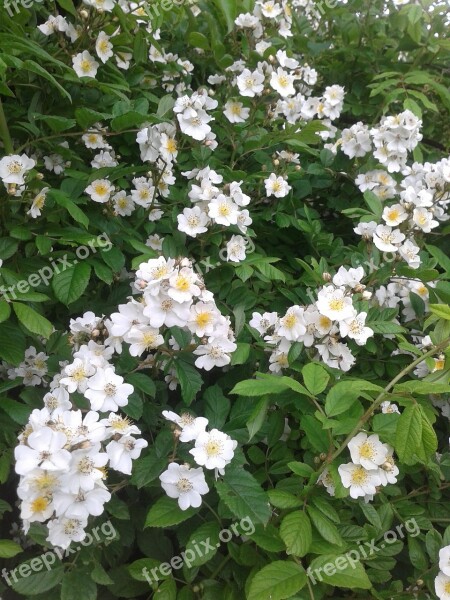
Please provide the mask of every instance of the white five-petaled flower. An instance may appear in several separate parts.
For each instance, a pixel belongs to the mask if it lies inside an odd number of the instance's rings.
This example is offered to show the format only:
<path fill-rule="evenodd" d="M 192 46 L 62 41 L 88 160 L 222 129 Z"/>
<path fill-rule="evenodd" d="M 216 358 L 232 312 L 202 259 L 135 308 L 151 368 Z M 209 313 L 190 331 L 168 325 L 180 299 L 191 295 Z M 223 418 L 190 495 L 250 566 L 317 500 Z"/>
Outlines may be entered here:
<path fill-rule="evenodd" d="M 289 73 L 280 67 L 278 67 L 277 71 L 273 71 L 271 76 L 270 83 L 271 87 L 279 93 L 283 97 L 293 96 L 295 94 L 294 81 L 294 76 Z"/>
<path fill-rule="evenodd" d="M 353 306 L 351 296 L 346 296 L 344 290 L 341 288 L 335 288 L 332 286 L 326 286 L 321 290 L 319 291 L 316 306 L 320 313 L 332 320 L 341 321 L 355 317 L 356 312 Z"/>
<path fill-rule="evenodd" d="M 266 193 L 268 197 L 273 195 L 278 198 L 284 197 L 288 194 L 291 189 L 291 187 L 287 182 L 282 176 L 277 176 L 273 172 L 264 182 L 266 189 Z"/>
<path fill-rule="evenodd" d="M 216 429 L 213 429 L 209 432 L 204 432 L 199 434 L 195 442 L 195 447 L 189 451 L 193 456 L 198 465 L 203 466 L 207 469 L 216 469 L 220 470 L 224 469 L 226 465 L 230 463 L 234 455 L 234 451 L 237 446 L 237 442 L 228 435 Z"/>
<path fill-rule="evenodd" d="M 87 381 L 87 389 L 84 394 L 90 401 L 92 410 L 102 412 L 113 411 L 117 411 L 119 407 L 128 405 L 128 397 L 132 394 L 134 389 L 132 385 L 124 382 L 124 378 L 114 373 L 113 367 L 108 367 L 104 369 L 98 367 L 95 374 Z"/>
<path fill-rule="evenodd" d="M 95 78 L 99 65 L 99 63 L 95 61 L 94 57 L 86 50 L 74 56 L 72 60 L 74 70 L 79 77 L 86 77 Z"/>
<path fill-rule="evenodd" d="M 106 449 L 109 459 L 110 467 L 124 474 L 131 475 L 132 463 L 132 459 L 139 458 L 142 449 L 148 446 L 148 442 L 143 439 L 136 439 L 130 435 L 124 435 L 118 440 L 113 440 L 107 445 Z"/>
<path fill-rule="evenodd" d="M 447 576 L 450 578 L 450 545 L 448 545 L 440 550 L 439 553 L 439 567 L 442 572 Z"/>
<path fill-rule="evenodd" d="M 15 448 L 16 472 L 20 475 L 24 475 L 30 472 L 37 467 L 48 471 L 63 470 L 68 467 L 71 457 L 70 452 L 65 449 L 67 442 L 67 438 L 64 433 L 55 431 L 48 427 L 43 427 L 37 431 L 32 432 L 27 439 L 27 445 L 21 444 Z"/>
<path fill-rule="evenodd" d="M 349 449 L 353 463 L 361 466 L 368 470 L 377 470 L 379 466 L 385 463 L 389 452 L 388 446 L 382 443 L 379 439 L 378 435 L 374 434 L 368 436 L 363 432 L 359 432 L 348 444 Z"/>
<path fill-rule="evenodd" d="M 248 118 L 250 113 L 250 109 L 245 107 L 241 102 L 235 101 L 228 101 L 225 105 L 224 116 L 232 123 L 241 123 L 245 122 Z"/>
<path fill-rule="evenodd" d="M 179 507 L 184 511 L 190 507 L 198 508 L 202 501 L 201 496 L 209 492 L 209 488 L 206 482 L 204 473 L 202 468 L 191 468 L 188 466 L 171 463 L 166 471 L 161 474 L 159 478 L 162 486 L 168 496 L 178 500 Z"/>
<path fill-rule="evenodd" d="M 351 463 L 339 465 L 338 470 L 343 486 L 350 489 L 350 496 L 355 499 L 376 493 L 376 487 L 381 485 L 381 480 L 377 470 L 367 470 L 362 465 Z"/>
<path fill-rule="evenodd" d="M 20 155 L 22 156 L 16 155 L 4 156 L 0 161 L 0 177 L 5 184 L 10 184 L 23 185 L 25 182 L 24 177 L 27 171 L 31 170 L 36 165 L 35 161 L 24 154 Z"/>
<path fill-rule="evenodd" d="M 244 69 L 244 71 L 237 77 L 236 81 L 241 95 L 248 97 L 254 97 L 262 92 L 264 88 L 264 75 L 257 70 L 252 72 L 248 69 Z"/>
<path fill-rule="evenodd" d="M 113 46 L 110 41 L 110 37 L 103 31 L 101 31 L 98 36 L 95 44 L 96 52 L 101 61 L 104 63 L 113 56 L 113 49 L 112 51 Z"/>
<path fill-rule="evenodd" d="M 92 182 L 84 191 L 90 196 L 93 201 L 100 203 L 105 203 L 109 200 L 111 195 L 114 190 L 114 186 L 106 179 L 97 179 Z"/>

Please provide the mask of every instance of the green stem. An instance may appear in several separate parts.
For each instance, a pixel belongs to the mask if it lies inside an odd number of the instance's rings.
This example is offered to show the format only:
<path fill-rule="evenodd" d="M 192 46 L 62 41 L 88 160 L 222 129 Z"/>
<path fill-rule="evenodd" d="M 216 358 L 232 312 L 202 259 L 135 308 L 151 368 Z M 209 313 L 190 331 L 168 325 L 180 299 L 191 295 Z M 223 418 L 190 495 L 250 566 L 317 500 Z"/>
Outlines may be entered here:
<path fill-rule="evenodd" d="M 342 453 L 349 443 L 359 432 L 372 415 L 374 411 L 380 406 L 389 392 L 395 385 L 401 379 L 427 358 L 432 356 L 437 353 L 441 352 L 447 348 L 450 342 L 450 338 L 448 338 L 416 359 L 406 367 L 395 377 L 391 381 L 380 393 L 358 422 L 358 423 L 346 438 L 339 448 L 330 456 L 329 456 L 320 469 L 316 474 L 317 476 L 336 458 Z"/>
<path fill-rule="evenodd" d="M 0 136 L 3 142 L 6 154 L 10 155 L 14 154 L 14 149 L 12 141 L 5 116 L 1 99 L 0 100 Z"/>

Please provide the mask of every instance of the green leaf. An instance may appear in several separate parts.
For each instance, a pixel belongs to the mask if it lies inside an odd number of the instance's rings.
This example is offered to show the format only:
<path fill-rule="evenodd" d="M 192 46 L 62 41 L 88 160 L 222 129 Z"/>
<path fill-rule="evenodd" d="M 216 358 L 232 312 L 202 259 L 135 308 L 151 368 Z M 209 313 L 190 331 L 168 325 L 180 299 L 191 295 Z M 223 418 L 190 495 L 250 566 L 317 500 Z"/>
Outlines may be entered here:
<path fill-rule="evenodd" d="M 57 299 L 64 304 L 68 306 L 82 296 L 89 282 L 91 271 L 91 267 L 86 263 L 75 263 L 74 260 L 73 266 L 54 276 L 52 282 L 52 288 Z"/>
<path fill-rule="evenodd" d="M 66 11 L 73 15 L 74 17 L 78 17 L 78 14 L 72 1 L 73 0 L 56 0 L 59 5 L 62 8 Z"/>
<path fill-rule="evenodd" d="M 29 566 L 29 574 L 18 579 L 18 582 L 12 582 L 12 587 L 16 592 L 25 596 L 42 594 L 52 589 L 60 583 L 64 574 L 64 566 L 58 566 L 50 570 L 34 573 Z M 24 568 L 22 572 L 26 572 Z"/>
<path fill-rule="evenodd" d="M 293 473 L 302 477 L 309 477 L 314 471 L 312 467 L 304 463 L 300 462 L 292 461 L 293 462 L 289 462 L 287 466 L 290 468 Z"/>
<path fill-rule="evenodd" d="M 364 589 L 368 590 L 373 586 L 370 581 L 361 562 L 355 560 L 351 560 L 346 555 L 326 554 L 316 558 L 310 563 L 308 571 L 310 575 L 310 579 L 313 585 L 320 581 L 330 585 L 343 588 L 354 589 Z"/>
<path fill-rule="evenodd" d="M 147 515 L 144 527 L 167 527 L 179 524 L 193 516 L 197 511 L 197 509 L 189 508 L 184 511 L 180 509 L 176 500 L 165 496 L 163 496 L 156 501 L 147 514 Z"/>
<path fill-rule="evenodd" d="M 182 397 L 185 404 L 190 405 L 202 387 L 203 381 L 196 367 L 189 362 L 188 362 L 179 358 L 175 362 L 175 367 L 178 379 L 180 383 Z"/>
<path fill-rule="evenodd" d="M 132 373 L 126 376 L 126 382 L 132 384 L 133 386 L 152 398 L 155 398 L 156 392 L 156 387 L 154 382 L 149 376 L 142 373 Z"/>
<path fill-rule="evenodd" d="M 97 596 L 97 587 L 95 582 L 88 575 L 86 570 L 75 569 L 65 573 L 62 580 L 61 595 L 61 600 L 79 600 L 81 597 L 84 600 L 96 600 Z"/>
<path fill-rule="evenodd" d="M 10 323 L 2 323 L 0 326 L 0 337 L 1 341 L 0 348 L 0 357 L 7 362 L 15 366 L 17 366 L 23 359 L 26 346 L 25 336 L 19 329 L 17 326 Z"/>
<path fill-rule="evenodd" d="M 133 462 L 133 467 L 132 476 L 129 482 L 134 485 L 139 489 L 154 481 L 165 469 L 167 462 L 166 458 L 160 458 L 151 453 L 134 461 Z"/>
<path fill-rule="evenodd" d="M 66 209 L 69 214 L 76 222 L 81 224 L 87 229 L 89 224 L 89 220 L 86 214 L 64 193 L 58 190 L 53 189 L 48 192 L 48 196 L 54 199 L 56 203 Z"/>
<path fill-rule="evenodd" d="M 332 544 L 343 545 L 343 541 L 336 527 L 328 518 L 324 516 L 322 512 L 313 506 L 309 505 L 307 508 L 308 514 L 314 526 L 323 538 L 324 539 Z"/>
<path fill-rule="evenodd" d="M 437 316 L 446 320 L 450 320 L 450 306 L 441 304 L 430 304 L 429 307 L 430 311 Z"/>
<path fill-rule="evenodd" d="M 250 418 L 246 424 L 249 434 L 249 442 L 254 437 L 261 428 L 266 420 L 267 414 L 268 409 L 270 404 L 270 400 L 266 397 L 262 397 L 258 402 L 256 406 L 252 412 Z"/>
<path fill-rule="evenodd" d="M 0 558 L 8 559 L 13 557 L 23 551 L 20 545 L 12 540 L 4 539 L 0 539 Z"/>
<path fill-rule="evenodd" d="M 51 83 L 61 94 L 63 96 L 69 100 L 69 102 L 73 102 L 71 96 L 67 91 L 49 72 L 36 62 L 32 60 L 25 60 L 22 65 L 22 69 L 27 70 L 36 74 L 42 77 Z"/>
<path fill-rule="evenodd" d="M 294 562 L 286 561 L 275 561 L 259 570 L 251 581 L 249 590 L 247 600 L 283 600 L 291 597 L 305 586 L 307 581 L 306 573 L 302 567 Z"/>
<path fill-rule="evenodd" d="M 0 323 L 6 321 L 9 317 L 11 313 L 11 308 L 9 303 L 3 300 L 0 300 Z"/>
<path fill-rule="evenodd" d="M 13 302 L 12 305 L 15 313 L 19 321 L 31 332 L 44 337 L 48 339 L 53 331 L 54 329 L 53 324 L 29 306 L 21 303 Z"/>
<path fill-rule="evenodd" d="M 284 509 L 297 508 L 302 505 L 302 501 L 298 499 L 295 495 L 291 493 L 281 489 L 272 489 L 267 492 L 269 498 L 270 504 L 277 508 Z"/>
<path fill-rule="evenodd" d="M 204 523 L 192 533 L 186 546 L 186 550 L 193 551 L 195 558 L 189 563 L 194 567 L 200 566 L 206 563 L 214 557 L 218 550 L 221 544 L 219 536 L 221 529 L 218 523 L 214 521 Z M 209 546 L 202 547 L 202 542 L 206 542 L 209 541 Z M 196 546 L 201 548 L 202 552 L 201 554 L 196 551 Z"/>
<path fill-rule="evenodd" d="M 328 392 L 325 403 L 325 409 L 326 413 L 329 417 L 338 415 L 348 410 L 357 399 L 365 391 L 373 391 L 378 392 L 383 391 L 381 387 L 370 382 L 362 380 L 344 380 L 336 383 L 330 391 Z"/>
<path fill-rule="evenodd" d="M 223 479 L 216 482 L 216 488 L 220 498 L 228 507 L 235 516 L 239 518 L 249 517 L 254 524 L 259 523 L 265 524 L 269 521 L 271 514 L 268 497 L 266 493 L 261 487 L 254 477 L 240 466 L 228 466 L 226 470 Z"/>
<path fill-rule="evenodd" d="M 413 404 L 405 408 L 398 421 L 395 445 L 395 449 L 401 461 L 406 462 L 411 458 L 414 453 L 417 453 L 421 445 L 422 435 L 422 415 L 418 404 Z"/>
<path fill-rule="evenodd" d="M 221 388 L 217 384 L 207 389 L 203 396 L 205 403 L 204 415 L 209 421 L 209 427 L 221 429 L 225 423 L 230 409 L 231 404 L 228 398 L 225 397 Z"/>
<path fill-rule="evenodd" d="M 151 571 L 157 569 L 157 574 L 159 579 L 163 579 L 171 576 L 170 574 L 166 576 L 159 569 L 163 562 L 153 558 L 143 558 L 135 561 L 127 566 L 127 570 L 132 578 L 138 581 L 146 581 L 149 576 L 151 577 Z M 148 572 L 147 576 L 146 578 L 143 572 L 145 568 Z"/>
<path fill-rule="evenodd" d="M 281 377 L 259 373 L 256 374 L 261 378 L 257 379 L 245 380 L 240 382 L 234 386 L 230 393 L 248 397 L 259 396 L 266 394 L 276 394 L 281 393 L 289 389 L 305 395 L 310 396 L 309 392 L 299 383 L 297 381 L 285 376 Z"/>
<path fill-rule="evenodd" d="M 306 387 L 313 395 L 317 395 L 325 390 L 329 381 L 330 377 L 326 370 L 320 365 L 316 363 L 308 363 L 302 370 L 302 374 L 304 382 Z"/>
<path fill-rule="evenodd" d="M 312 540 L 312 530 L 310 520 L 304 511 L 296 511 L 286 516 L 281 523 L 280 528 L 280 535 L 286 545 L 287 554 L 292 554 L 299 557 L 303 557 L 308 553 Z"/>

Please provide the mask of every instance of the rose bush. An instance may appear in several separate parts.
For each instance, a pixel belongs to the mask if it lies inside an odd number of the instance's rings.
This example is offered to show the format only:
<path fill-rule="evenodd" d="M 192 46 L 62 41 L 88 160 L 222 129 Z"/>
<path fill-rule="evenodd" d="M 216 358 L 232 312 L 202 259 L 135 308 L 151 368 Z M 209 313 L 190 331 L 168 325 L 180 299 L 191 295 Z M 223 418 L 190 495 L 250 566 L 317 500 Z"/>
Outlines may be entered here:
<path fill-rule="evenodd" d="M 6 598 L 60 599 L 155 598 L 170 600 L 277 600 L 450 598 L 449 438 L 450 398 L 450 262 L 448 251 L 450 184 L 447 4 L 350 0 L 346 4 L 305 0 L 237 0 L 130 2 L 126 0 L 57 0 L 51 3 L 6 3 L 0 10 L 1 265 L 0 270 L 0 481 L 3 489 L 0 594 Z"/>

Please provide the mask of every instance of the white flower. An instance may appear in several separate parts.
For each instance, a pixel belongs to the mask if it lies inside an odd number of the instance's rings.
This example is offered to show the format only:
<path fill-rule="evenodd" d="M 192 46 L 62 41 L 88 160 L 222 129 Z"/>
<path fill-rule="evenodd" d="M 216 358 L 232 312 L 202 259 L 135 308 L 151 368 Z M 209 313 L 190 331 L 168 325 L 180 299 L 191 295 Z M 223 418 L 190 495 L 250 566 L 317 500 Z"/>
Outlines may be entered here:
<path fill-rule="evenodd" d="M 101 412 L 112 411 L 117 411 L 119 407 L 128 405 L 128 397 L 133 393 L 134 389 L 132 385 L 124 382 L 124 378 L 114 373 L 112 366 L 104 369 L 98 368 L 96 373 L 88 380 L 87 389 L 84 393 L 85 397 L 90 400 L 92 410 Z"/>
<path fill-rule="evenodd" d="M 354 232 L 361 236 L 365 239 L 372 239 L 375 231 L 377 227 L 377 224 L 374 220 L 369 222 L 363 222 L 359 223 L 357 227 L 354 228 Z"/>
<path fill-rule="evenodd" d="M 29 210 L 27 212 L 32 218 L 36 218 L 41 215 L 41 211 L 44 206 L 46 198 L 46 195 L 50 188 L 49 187 L 45 187 L 36 195 Z"/>
<path fill-rule="evenodd" d="M 330 319 L 333 320 L 341 321 L 355 317 L 356 312 L 353 306 L 351 296 L 346 296 L 344 290 L 341 288 L 335 288 L 332 286 L 326 286 L 319 291 L 316 306 L 319 312 Z"/>
<path fill-rule="evenodd" d="M 169 497 L 178 499 L 179 506 L 183 511 L 191 507 L 198 508 L 202 501 L 201 496 L 209 492 L 209 488 L 206 482 L 203 470 L 201 467 L 193 469 L 184 465 L 179 465 L 175 463 L 170 463 L 167 470 L 160 475 L 161 486 Z"/>
<path fill-rule="evenodd" d="M 176 114 L 182 132 L 190 136 L 199 141 L 203 141 L 211 131 L 211 128 L 208 124 L 213 118 L 202 109 L 195 110 L 192 108 L 186 108 L 184 112 Z"/>
<path fill-rule="evenodd" d="M 388 226 L 395 227 L 397 226 L 408 218 L 408 215 L 402 205 L 397 203 L 393 205 L 385 207 L 381 216 Z"/>
<path fill-rule="evenodd" d="M 87 390 L 88 378 L 94 374 L 95 369 L 93 365 L 89 363 L 88 359 L 75 358 L 72 364 L 68 365 L 64 368 L 63 373 L 67 377 L 63 377 L 60 381 L 60 384 L 66 387 L 69 393 L 72 393 L 76 391 L 83 393 Z"/>
<path fill-rule="evenodd" d="M 386 462 L 389 448 L 379 440 L 378 435 L 374 434 L 367 436 L 365 432 L 361 432 L 348 443 L 348 447 L 350 452 L 352 461 L 357 465 L 360 465 L 368 470 L 376 470 L 381 465 Z"/>
<path fill-rule="evenodd" d="M 304 317 L 304 309 L 298 305 L 294 305 L 288 309 L 285 315 L 281 319 L 280 317 L 279 325 L 276 331 L 277 335 L 285 337 L 287 340 L 294 341 L 298 340 L 300 337 L 306 333 L 306 323 Z"/>
<path fill-rule="evenodd" d="M 435 590 L 436 594 L 440 600 L 450 600 L 450 576 L 440 571 L 435 579 Z"/>
<path fill-rule="evenodd" d="M 335 484 L 331 475 L 328 468 L 325 468 L 321 474 L 320 475 L 317 481 L 323 484 L 330 496 L 334 496 L 335 494 Z"/>
<path fill-rule="evenodd" d="M 295 93 L 295 89 L 293 84 L 294 80 L 294 76 L 285 71 L 280 67 L 278 67 L 277 72 L 273 71 L 271 76 L 270 83 L 271 87 L 279 93 L 283 97 L 293 96 Z"/>
<path fill-rule="evenodd" d="M 161 251 L 162 249 L 162 245 L 165 238 L 161 237 L 157 234 L 154 234 L 149 236 L 146 242 L 146 245 L 150 247 L 152 249 L 157 251 Z"/>
<path fill-rule="evenodd" d="M 273 172 L 264 182 L 266 189 L 266 193 L 268 197 L 272 195 L 278 198 L 284 197 L 290 192 L 291 188 L 285 179 L 281 176 L 277 176 Z"/>
<path fill-rule="evenodd" d="M 79 490 L 88 491 L 94 489 L 96 483 L 101 481 L 104 476 L 102 469 L 108 461 L 108 457 L 106 453 L 100 451 L 100 444 L 95 444 L 89 448 L 77 450 L 73 451 L 69 473 L 62 477 L 62 489 L 66 490 L 71 493 L 78 493 Z"/>
<path fill-rule="evenodd" d="M 139 458 L 142 449 L 148 446 L 148 442 L 143 439 L 136 439 L 129 435 L 124 435 L 117 441 L 113 440 L 107 445 L 106 450 L 108 455 L 111 468 L 128 475 L 131 475 L 132 463 L 132 459 Z"/>
<path fill-rule="evenodd" d="M 233 235 L 227 243 L 226 247 L 227 251 L 227 261 L 238 262 L 245 260 L 246 256 L 246 240 L 240 235 Z"/>
<path fill-rule="evenodd" d="M 344 286 L 348 286 L 351 288 L 355 288 L 361 281 L 364 276 L 364 271 L 363 267 L 353 268 L 348 268 L 341 266 L 338 271 L 333 277 L 332 281 L 334 285 L 339 287 Z"/>
<path fill-rule="evenodd" d="M 261 314 L 257 312 L 253 312 L 251 321 L 249 321 L 249 325 L 258 331 L 262 335 L 264 335 L 268 329 L 276 324 L 278 319 L 278 314 L 275 312 L 270 313 L 266 312 L 261 315 Z"/>
<path fill-rule="evenodd" d="M 376 247 L 380 250 L 386 252 L 395 252 L 398 250 L 398 246 L 395 244 L 401 244 L 405 238 L 405 235 L 398 229 L 391 230 L 393 229 L 391 227 L 382 225 L 378 225 L 375 230 L 373 236 L 373 240 Z"/>
<path fill-rule="evenodd" d="M 111 499 L 111 493 L 103 487 L 97 486 L 88 491 L 80 490 L 76 494 L 61 491 L 54 495 L 53 501 L 55 508 L 56 515 L 63 515 L 68 518 L 77 519 L 81 520 L 86 519 L 91 515 L 98 516 L 103 512 L 105 503 Z"/>
<path fill-rule="evenodd" d="M 112 50 L 113 46 L 110 41 L 110 37 L 103 31 L 101 31 L 98 36 L 95 44 L 96 52 L 101 61 L 104 63 L 110 58 L 114 55 Z"/>
<path fill-rule="evenodd" d="M 21 444 L 15 448 L 15 455 L 16 463 L 15 470 L 20 475 L 24 475 L 39 467 L 44 470 L 53 471 L 64 470 L 68 466 L 71 459 L 71 453 L 64 449 L 67 443 L 67 438 L 65 434 L 61 432 L 57 432 L 47 427 L 42 427 L 41 429 L 30 434 L 27 439 L 27 445 Z"/>
<path fill-rule="evenodd" d="M 236 344 L 224 337 L 218 338 L 209 338 L 208 344 L 199 345 L 193 353 L 198 356 L 194 365 L 207 371 L 211 370 L 215 366 L 222 367 L 230 363 L 231 359 L 228 353 L 236 351 Z"/>
<path fill-rule="evenodd" d="M 442 572 L 447 576 L 450 578 L 450 545 L 448 545 L 440 550 L 439 553 L 439 567 Z"/>
<path fill-rule="evenodd" d="M 339 322 L 340 333 L 342 337 L 348 337 L 355 340 L 358 345 L 364 345 L 369 337 L 373 337 L 374 333 L 372 329 L 365 326 L 365 321 L 367 316 L 367 312 L 362 312 L 353 317 Z"/>
<path fill-rule="evenodd" d="M 245 107 L 241 102 L 233 101 L 228 101 L 225 105 L 225 109 L 223 112 L 227 119 L 232 123 L 243 123 L 248 118 L 250 113 L 250 109 Z"/>
<path fill-rule="evenodd" d="M 164 343 L 164 338 L 159 334 L 159 330 L 148 326 L 141 327 L 133 326 L 127 335 L 126 340 L 130 345 L 129 351 L 131 356 L 141 356 L 146 351 L 156 348 Z"/>
<path fill-rule="evenodd" d="M 84 191 L 90 196 L 93 201 L 100 203 L 106 203 L 110 198 L 111 194 L 114 190 L 114 186 L 106 179 L 97 179 L 92 182 Z"/>
<path fill-rule="evenodd" d="M 224 469 L 226 465 L 230 463 L 234 455 L 234 451 L 237 446 L 237 442 L 231 439 L 230 436 L 216 429 L 213 429 L 209 432 L 200 433 L 195 442 L 195 447 L 189 451 L 193 456 L 198 465 L 203 466 L 207 469 Z"/>
<path fill-rule="evenodd" d="M 198 302 L 191 306 L 189 319 L 186 324 L 190 331 L 199 337 L 210 336 L 213 334 L 215 324 L 220 314 L 216 306 L 213 302 Z"/>
<path fill-rule="evenodd" d="M 167 327 L 172 327 L 176 326 L 181 327 L 185 326 L 190 314 L 190 302 L 178 302 L 166 294 L 162 292 L 157 296 L 145 295 L 145 307 L 143 313 L 148 319 L 151 327 L 158 328 L 164 325 Z"/>
<path fill-rule="evenodd" d="M 429 233 L 431 230 L 439 225 L 438 221 L 433 220 L 433 213 L 429 211 L 422 207 L 418 208 L 415 208 L 413 212 L 413 222 L 425 233 Z"/>
<path fill-rule="evenodd" d="M 195 284 L 199 283 L 197 274 L 189 267 L 182 267 L 171 276 L 169 280 L 169 286 L 167 293 L 171 298 L 180 303 L 184 302 L 191 301 L 193 296 L 199 296 L 201 289 Z"/>
<path fill-rule="evenodd" d="M 163 132 L 160 137 L 160 153 L 162 158 L 168 162 L 173 162 L 176 158 L 178 154 L 178 150 L 177 143 L 175 137 L 170 136 Z"/>
<path fill-rule="evenodd" d="M 400 412 L 398 406 L 394 403 L 389 402 L 391 401 L 384 401 L 381 405 L 381 410 L 383 414 L 387 414 L 394 413 L 400 414 Z"/>
<path fill-rule="evenodd" d="M 95 78 L 99 65 L 94 58 L 94 57 L 86 50 L 74 56 L 72 60 L 74 70 L 79 77 L 88 77 Z"/>
<path fill-rule="evenodd" d="M 185 208 L 182 214 L 177 216 L 178 226 L 178 230 L 192 237 L 196 237 L 198 234 L 206 232 L 209 219 L 207 214 L 201 210 L 200 206 L 195 206 L 192 208 Z"/>
<path fill-rule="evenodd" d="M 179 438 L 181 442 L 188 442 L 196 440 L 199 434 L 205 431 L 208 424 L 208 419 L 201 417 L 194 418 L 190 413 L 183 413 L 179 415 L 171 411 L 163 411 L 162 414 L 164 418 L 177 424 L 181 428 L 181 432 Z"/>
<path fill-rule="evenodd" d="M 24 154 L 21 156 L 17 155 L 5 156 L 0 160 L 0 177 L 5 184 L 9 183 L 19 185 L 26 183 L 24 177 L 27 171 L 31 170 L 36 165 L 35 161 Z"/>
<path fill-rule="evenodd" d="M 20 516 L 23 521 L 43 522 L 51 517 L 55 509 L 51 501 L 51 496 L 41 495 L 29 497 L 25 497 L 21 505 L 21 511 Z"/>
<path fill-rule="evenodd" d="M 121 216 L 127 216 L 131 215 L 135 208 L 135 206 L 132 197 L 128 195 L 124 190 L 118 192 L 112 196 L 113 205 L 115 213 Z"/>
<path fill-rule="evenodd" d="M 87 525 L 87 519 L 74 519 L 63 517 L 62 518 L 50 520 L 47 525 L 49 533 L 47 539 L 53 546 L 67 549 L 72 541 L 79 542 L 83 540 L 86 536 L 84 529 Z"/>
<path fill-rule="evenodd" d="M 264 75 L 257 70 L 252 72 L 248 69 L 246 69 L 237 77 L 236 82 L 242 96 L 250 97 L 254 97 L 262 92 L 264 88 Z"/>
<path fill-rule="evenodd" d="M 342 483 L 345 488 L 350 488 L 350 495 L 353 499 L 357 499 L 359 497 L 363 497 L 367 494 L 375 494 L 377 486 L 381 485 L 381 480 L 376 470 L 367 470 L 361 465 L 356 465 L 352 463 L 339 465 L 338 470 Z"/>
<path fill-rule="evenodd" d="M 217 198 L 213 198 L 212 200 L 208 205 L 208 216 L 218 224 L 227 226 L 236 224 L 239 212 L 238 207 L 230 197 L 220 194 Z"/>
<path fill-rule="evenodd" d="M 407 240 L 399 247 L 398 251 L 401 256 L 404 260 L 408 262 L 408 266 L 415 269 L 420 266 L 421 262 L 420 256 L 418 255 L 420 248 L 414 244 L 411 240 Z"/>

